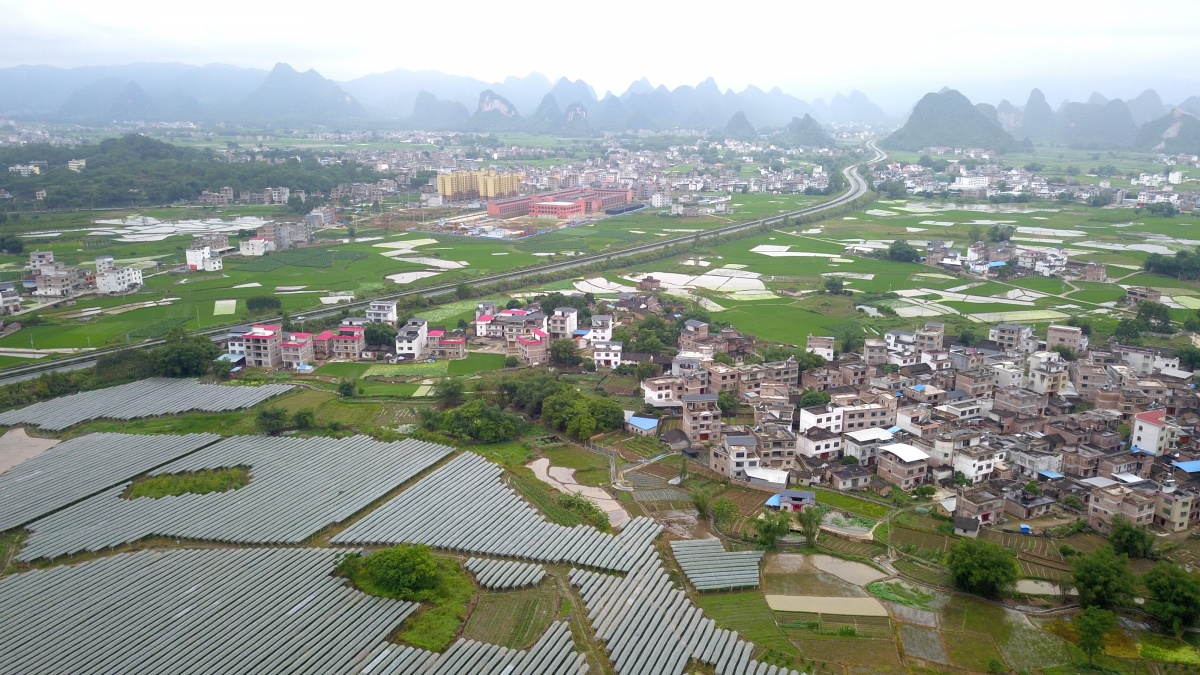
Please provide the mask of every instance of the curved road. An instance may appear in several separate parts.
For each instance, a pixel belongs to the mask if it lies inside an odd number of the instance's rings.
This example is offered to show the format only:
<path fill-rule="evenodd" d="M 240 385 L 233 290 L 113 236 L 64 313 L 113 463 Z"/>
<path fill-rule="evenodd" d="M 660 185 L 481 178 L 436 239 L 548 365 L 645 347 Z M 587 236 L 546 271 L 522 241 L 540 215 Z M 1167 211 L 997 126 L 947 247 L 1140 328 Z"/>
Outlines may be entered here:
<path fill-rule="evenodd" d="M 886 155 L 872 140 L 865 144 L 867 149 L 875 154 L 872 158 L 849 166 L 842 171 L 849 184 L 848 190 L 836 198 L 818 205 L 776 216 L 717 228 L 694 235 L 663 239 L 615 251 L 577 257 L 536 267 L 506 272 L 398 293 L 337 305 L 336 309 L 324 312 L 305 312 L 305 318 L 323 317 L 347 309 L 363 309 L 373 300 L 393 300 L 408 296 L 418 295 L 429 297 L 451 293 L 461 284 L 485 285 L 499 281 L 536 276 L 549 272 L 564 270 L 659 249 L 695 240 L 711 238 L 762 226 L 782 223 L 785 218 L 820 213 L 859 198 L 869 190 L 869 183 L 857 173 L 859 165 L 881 161 Z M 74 370 L 93 366 L 97 356 L 131 348 L 150 348 L 162 344 L 163 340 L 148 340 L 137 344 L 97 349 L 86 353 L 37 364 L 7 369 L 0 371 L 0 385 L 31 379 L 45 372 Z M 228 330 L 231 324 L 197 331 L 200 335 L 218 335 Z M 273 317 L 260 320 L 266 323 L 281 317 Z"/>

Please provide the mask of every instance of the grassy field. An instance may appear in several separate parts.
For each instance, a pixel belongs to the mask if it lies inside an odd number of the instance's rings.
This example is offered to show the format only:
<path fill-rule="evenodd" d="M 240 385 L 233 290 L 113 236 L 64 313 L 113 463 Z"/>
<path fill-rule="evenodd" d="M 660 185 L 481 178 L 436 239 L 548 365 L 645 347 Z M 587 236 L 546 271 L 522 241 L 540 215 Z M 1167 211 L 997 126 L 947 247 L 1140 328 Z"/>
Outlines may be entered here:
<path fill-rule="evenodd" d="M 145 476 L 134 480 L 122 495 L 129 500 L 145 497 L 154 499 L 185 494 L 205 494 L 239 489 L 250 483 L 251 476 L 248 467 L 228 467 L 215 469 L 204 469 L 199 471 Z"/>
<path fill-rule="evenodd" d="M 774 617 L 762 594 L 755 592 L 737 592 L 733 593 L 708 593 L 700 595 L 695 601 L 718 626 L 730 630 L 736 630 L 740 636 L 754 643 L 761 649 L 770 650 L 793 657 L 801 657 L 800 653 L 774 621 Z"/>
<path fill-rule="evenodd" d="M 537 640 L 557 615 L 559 599 L 553 583 L 545 580 L 541 585 L 529 589 L 501 592 L 482 593 L 462 630 L 463 638 L 516 649 L 527 648 Z"/>
<path fill-rule="evenodd" d="M 450 375 L 471 375 L 481 372 L 503 369 L 506 355 L 501 354 L 479 353 L 469 353 L 466 359 L 450 361 L 447 372 Z"/>

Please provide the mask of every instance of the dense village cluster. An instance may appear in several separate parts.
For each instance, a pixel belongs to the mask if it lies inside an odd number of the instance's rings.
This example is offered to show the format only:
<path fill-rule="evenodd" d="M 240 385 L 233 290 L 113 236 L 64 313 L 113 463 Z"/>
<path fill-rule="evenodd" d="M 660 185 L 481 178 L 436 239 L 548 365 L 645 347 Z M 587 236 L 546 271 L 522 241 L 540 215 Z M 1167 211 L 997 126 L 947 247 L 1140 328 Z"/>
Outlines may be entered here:
<path fill-rule="evenodd" d="M 1038 163 L 1021 166 L 1006 165 L 994 150 L 974 148 L 929 147 L 921 149 L 921 158 L 917 163 L 890 162 L 878 169 L 876 185 L 884 188 L 890 181 L 901 187 L 904 194 L 971 199 L 984 199 L 1000 202 L 1058 201 L 1067 203 L 1082 202 L 1097 206 L 1140 207 L 1168 203 L 1180 211 L 1192 212 L 1200 194 L 1184 185 L 1185 175 L 1181 168 L 1200 166 L 1200 156 L 1188 154 L 1158 155 L 1154 160 L 1166 169 L 1160 173 L 1141 172 L 1128 178 L 1129 186 L 1115 179 L 1118 173 L 1114 166 L 1105 166 L 1103 157 L 1095 159 L 1098 166 L 1075 168 L 1066 175 L 1048 175 Z M 1088 177 L 1096 180 L 1079 180 Z"/>

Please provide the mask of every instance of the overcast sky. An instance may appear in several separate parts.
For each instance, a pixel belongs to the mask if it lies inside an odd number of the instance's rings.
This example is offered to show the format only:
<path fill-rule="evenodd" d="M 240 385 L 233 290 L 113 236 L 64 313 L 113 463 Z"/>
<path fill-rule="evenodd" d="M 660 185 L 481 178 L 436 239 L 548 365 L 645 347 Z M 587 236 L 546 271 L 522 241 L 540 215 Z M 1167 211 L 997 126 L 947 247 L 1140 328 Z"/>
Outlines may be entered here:
<path fill-rule="evenodd" d="M 1200 41 L 1193 36 L 1200 21 L 1200 0 L 1158 0 L 1146 6 L 1111 0 L 1010 0 L 998 3 L 890 0 L 726 2 L 653 0 L 593 2 L 409 0 L 341 3 L 273 0 L 142 2 L 126 0 L 0 0 L 0 67 L 32 63 L 66 66 L 119 64 L 140 61 L 215 63 L 268 68 L 280 60 L 340 81 L 401 67 L 416 70 L 433 69 L 493 81 L 538 70 L 551 78 L 585 79 L 602 95 L 606 89 L 619 93 L 643 75 L 656 85 L 694 84 L 711 75 L 722 88 L 775 87 L 809 100 L 855 89 L 894 106 L 910 104 L 923 93 L 949 84 L 976 100 L 1010 99 L 1022 104 L 1032 86 L 1042 87 L 1053 106 L 1066 97 L 1082 98 L 1095 88 L 1110 97 L 1130 98 L 1149 86 L 1169 100 L 1200 93 Z"/>

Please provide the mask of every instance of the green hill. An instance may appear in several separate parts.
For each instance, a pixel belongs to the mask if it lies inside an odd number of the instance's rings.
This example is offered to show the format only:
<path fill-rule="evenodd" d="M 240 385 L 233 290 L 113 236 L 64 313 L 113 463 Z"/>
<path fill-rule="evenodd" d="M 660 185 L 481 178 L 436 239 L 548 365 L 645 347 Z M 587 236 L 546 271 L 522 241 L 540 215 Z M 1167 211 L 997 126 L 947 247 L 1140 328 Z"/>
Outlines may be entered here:
<path fill-rule="evenodd" d="M 926 94 L 917 104 L 905 125 L 879 144 L 886 149 L 909 151 L 918 151 L 925 147 L 940 146 L 986 148 L 1004 152 L 1023 146 L 970 102 L 964 95 L 954 90 L 943 90 L 942 92 Z"/>
<path fill-rule="evenodd" d="M 1172 153 L 1186 153 L 1195 154 L 1200 153 L 1200 117 L 1177 108 L 1166 115 L 1146 123 L 1138 129 L 1133 146 L 1139 150 Z"/>

